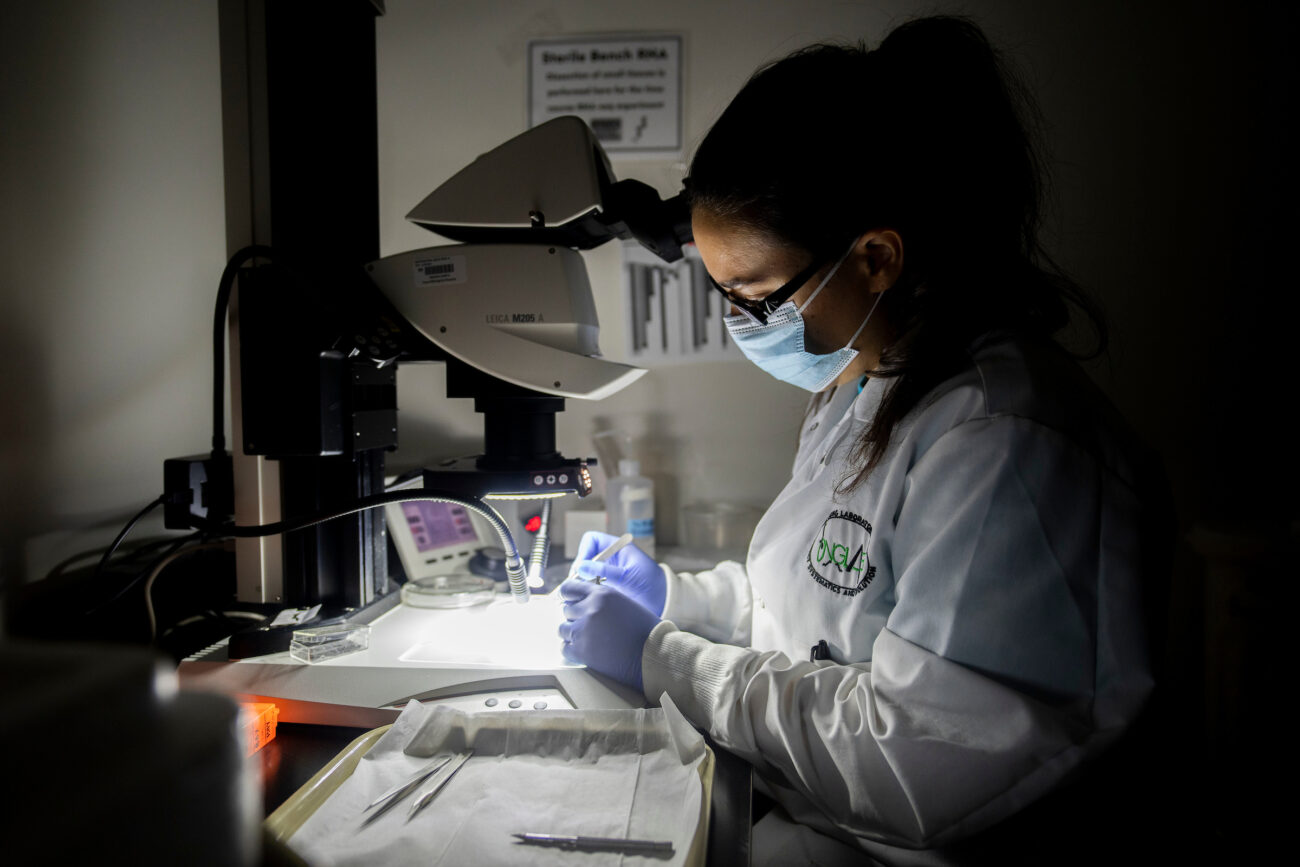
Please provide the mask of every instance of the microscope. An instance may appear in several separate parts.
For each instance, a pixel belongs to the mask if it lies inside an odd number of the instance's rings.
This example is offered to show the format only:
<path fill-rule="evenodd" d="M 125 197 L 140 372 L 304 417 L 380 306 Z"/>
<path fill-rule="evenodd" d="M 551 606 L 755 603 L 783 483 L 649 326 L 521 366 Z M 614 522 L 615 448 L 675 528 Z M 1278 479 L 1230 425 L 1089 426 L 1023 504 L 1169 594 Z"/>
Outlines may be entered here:
<path fill-rule="evenodd" d="M 563 117 L 535 127 L 479 157 L 423 199 L 406 218 L 458 243 L 415 250 L 379 259 L 350 274 L 323 262 L 284 261 L 271 254 L 268 263 L 242 269 L 231 309 L 231 398 L 235 435 L 233 510 L 238 528 L 357 510 L 348 515 L 278 535 L 278 546 L 266 535 L 237 539 L 238 600 L 295 609 L 321 605 L 321 617 L 360 617 L 393 604 L 384 511 L 367 506 L 385 497 L 385 453 L 397 447 L 397 365 L 410 362 L 445 363 L 447 398 L 471 398 L 484 420 L 484 452 L 423 469 L 424 494 L 479 505 L 494 497 L 539 498 L 590 493 L 593 459 L 565 458 L 556 447 L 555 418 L 567 399 L 599 400 L 628 386 L 645 371 L 600 357 L 596 311 L 581 252 L 616 238 L 634 239 L 668 262 L 678 260 L 691 231 L 682 195 L 662 200 L 652 188 L 635 180 L 616 180 L 607 157 L 588 125 L 576 117 Z M 261 654 L 287 643 L 287 636 L 262 628 L 260 641 L 231 641 L 231 656 Z"/>

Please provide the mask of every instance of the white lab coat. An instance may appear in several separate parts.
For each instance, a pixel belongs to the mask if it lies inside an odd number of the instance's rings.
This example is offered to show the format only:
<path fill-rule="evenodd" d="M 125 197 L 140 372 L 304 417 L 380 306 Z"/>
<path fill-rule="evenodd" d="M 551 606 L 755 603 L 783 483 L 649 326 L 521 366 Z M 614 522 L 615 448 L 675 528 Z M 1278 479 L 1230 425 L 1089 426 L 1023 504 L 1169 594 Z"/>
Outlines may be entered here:
<path fill-rule="evenodd" d="M 834 493 L 848 468 L 850 449 L 873 416 L 886 382 L 840 388 L 805 421 L 792 478 L 757 526 L 745 566 L 729 561 L 701 574 L 669 574 L 665 615 L 642 651 L 645 694 L 654 698 L 664 692 L 722 746 L 753 763 L 764 786 L 797 824 L 786 829 L 816 840 L 756 843 L 756 854 L 779 864 L 782 845 L 820 863 L 833 863 L 832 851 L 894 863 L 951 863 L 951 845 L 1004 819 L 1052 789 L 1114 740 L 1134 720 L 1152 687 L 1142 616 L 1143 504 L 1140 450 L 1078 367 L 1053 349 L 996 336 L 976 343 L 970 368 L 937 388 L 895 433 L 884 459 L 862 487 L 845 497 Z M 824 639 L 831 659 L 810 662 L 810 649 Z"/>

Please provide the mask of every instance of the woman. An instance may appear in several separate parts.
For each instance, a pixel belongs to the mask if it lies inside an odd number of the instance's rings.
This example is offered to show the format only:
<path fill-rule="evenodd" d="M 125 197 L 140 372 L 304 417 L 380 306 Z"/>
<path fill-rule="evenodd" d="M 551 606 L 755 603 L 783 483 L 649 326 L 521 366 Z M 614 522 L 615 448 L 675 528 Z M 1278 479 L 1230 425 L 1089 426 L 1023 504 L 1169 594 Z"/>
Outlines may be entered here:
<path fill-rule="evenodd" d="M 589 561 L 609 537 L 589 535 L 578 555 L 581 577 L 563 584 L 567 621 L 560 630 L 569 656 L 658 698 L 665 693 L 718 744 L 754 763 L 759 786 L 779 805 L 755 827 L 755 862 L 951 863 L 994 853 L 1009 858 L 1024 836 L 986 832 L 1073 779 L 1134 723 L 1152 688 L 1143 612 L 1143 577 L 1157 550 L 1143 453 L 1071 358 L 1051 340 L 1068 322 L 1067 302 L 1091 310 L 1037 246 L 1039 171 L 1024 120 L 1028 103 L 977 26 L 963 19 L 930 17 L 899 26 L 875 49 L 814 45 L 757 72 L 697 149 L 687 184 L 695 242 L 712 281 L 734 306 L 726 326 L 743 352 L 772 375 L 813 392 L 791 480 L 758 525 L 745 564 L 727 562 L 700 574 L 676 574 L 630 546 L 604 564 Z"/>

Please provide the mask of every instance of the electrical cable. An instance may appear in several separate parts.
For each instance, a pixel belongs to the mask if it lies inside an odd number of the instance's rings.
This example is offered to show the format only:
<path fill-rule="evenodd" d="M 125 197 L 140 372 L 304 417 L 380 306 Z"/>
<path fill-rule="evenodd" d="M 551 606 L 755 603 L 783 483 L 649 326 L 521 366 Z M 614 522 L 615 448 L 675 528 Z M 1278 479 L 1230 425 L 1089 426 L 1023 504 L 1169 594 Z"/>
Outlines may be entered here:
<path fill-rule="evenodd" d="M 164 537 L 142 543 L 125 552 L 120 561 L 137 561 L 144 554 L 170 545 L 183 544 L 199 539 L 202 534 L 197 532 L 180 537 Z M 69 556 L 52 566 L 46 574 L 44 580 L 54 579 L 71 569 L 72 566 L 83 560 L 102 557 L 107 546 L 85 550 Z"/>
<path fill-rule="evenodd" d="M 238 538 L 257 538 L 291 532 L 314 526 L 384 505 L 412 501 L 440 501 L 466 505 L 494 523 L 502 520 L 493 508 L 475 498 L 424 490 L 420 491 L 389 491 L 360 498 L 352 505 L 342 510 L 321 512 L 305 517 L 287 519 L 265 525 L 249 525 L 217 524 L 200 520 L 192 515 L 192 525 L 216 534 L 232 536 Z"/>
<path fill-rule="evenodd" d="M 346 509 L 255 526 L 221 525 L 199 520 L 191 515 L 191 525 L 210 531 L 214 535 L 224 535 L 239 538 L 255 538 L 292 532 L 388 504 L 415 501 L 447 502 L 465 507 L 482 516 L 498 534 L 505 552 L 505 562 L 510 589 L 515 601 L 526 602 L 530 595 L 527 583 L 526 568 L 507 525 L 498 512 L 485 502 L 476 498 L 426 490 L 419 492 L 389 491 L 362 498 Z"/>
<path fill-rule="evenodd" d="M 165 638 L 173 633 L 179 628 L 206 620 L 217 619 L 244 619 L 262 622 L 270 619 L 265 615 L 249 611 L 228 610 L 217 612 L 210 609 L 201 613 L 184 618 L 163 631 L 160 638 Z M 228 636 L 204 649 L 201 653 L 218 646 L 222 646 L 229 641 Z"/>
<path fill-rule="evenodd" d="M 107 545 L 75 553 L 60 561 L 50 568 L 45 575 L 43 580 L 49 580 L 57 578 L 82 561 L 93 559 L 97 563 L 107 549 Z"/>
<path fill-rule="evenodd" d="M 159 538 L 140 544 L 123 553 L 121 561 L 137 561 L 144 555 L 165 548 L 173 550 L 199 538 L 202 534 L 197 532 L 181 536 L 174 536 Z"/>
<path fill-rule="evenodd" d="M 143 569 L 137 573 L 111 596 L 84 612 L 82 616 L 89 616 L 113 604 L 142 580 L 147 574 Z M 193 541 L 205 541 L 208 534 L 200 531 L 170 541 L 171 547 L 161 556 L 165 557 Z"/>
<path fill-rule="evenodd" d="M 151 596 L 153 584 L 156 580 L 169 565 L 179 559 L 200 551 L 226 547 L 226 541 L 204 542 L 192 547 L 179 549 L 172 552 L 159 561 L 149 573 L 143 589 L 150 630 L 150 642 L 157 639 L 157 625 L 155 611 Z"/>
<path fill-rule="evenodd" d="M 107 546 L 84 551 L 74 554 L 60 561 L 50 568 L 45 576 L 45 580 L 57 578 L 81 561 L 93 558 L 101 558 Z"/>
<path fill-rule="evenodd" d="M 156 507 L 163 504 L 165 500 L 165 495 L 161 495 L 136 514 L 123 528 L 105 551 L 96 568 L 94 574 L 96 581 L 101 576 L 110 558 L 135 524 Z"/>
<path fill-rule="evenodd" d="M 231 258 L 223 271 L 219 284 L 214 314 L 213 337 L 213 421 L 212 454 L 216 456 L 225 452 L 224 417 L 225 332 L 229 302 L 234 282 L 242 265 L 255 257 L 272 258 L 275 252 L 269 247 L 262 245 L 250 245 L 239 250 Z"/>

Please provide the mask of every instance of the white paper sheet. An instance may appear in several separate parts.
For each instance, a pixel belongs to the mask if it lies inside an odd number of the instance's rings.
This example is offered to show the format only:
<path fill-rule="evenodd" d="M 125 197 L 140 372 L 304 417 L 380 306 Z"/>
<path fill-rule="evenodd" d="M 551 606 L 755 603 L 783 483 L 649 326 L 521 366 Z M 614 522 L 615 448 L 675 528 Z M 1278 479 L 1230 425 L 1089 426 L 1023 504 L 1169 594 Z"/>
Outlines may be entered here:
<path fill-rule="evenodd" d="M 468 714 L 442 706 L 408 705 L 391 729 L 358 764 L 355 771 L 290 840 L 291 846 L 313 865 L 468 865 L 524 864 L 553 865 L 683 864 L 699 822 L 703 790 L 697 769 L 705 754 L 703 741 L 665 696 L 663 709 Z M 407 809 L 415 793 L 366 827 L 362 827 L 363 808 L 380 794 L 428 763 L 431 755 L 474 748 L 474 754 L 428 806 L 408 822 Z M 672 840 L 676 853 L 670 858 L 559 850 L 518 844 L 511 834 L 526 832 Z"/>

